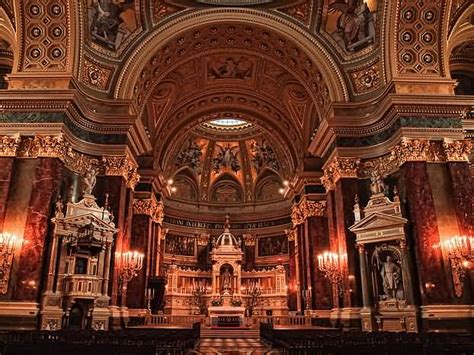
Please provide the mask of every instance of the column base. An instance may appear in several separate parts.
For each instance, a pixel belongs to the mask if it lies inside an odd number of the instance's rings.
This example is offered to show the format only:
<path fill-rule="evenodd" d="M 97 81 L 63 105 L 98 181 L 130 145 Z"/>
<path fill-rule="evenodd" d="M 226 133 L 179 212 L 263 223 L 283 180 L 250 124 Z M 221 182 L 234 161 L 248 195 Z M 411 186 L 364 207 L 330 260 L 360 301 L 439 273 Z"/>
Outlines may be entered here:
<path fill-rule="evenodd" d="M 449 332 L 457 332 L 470 333 L 474 332 L 474 305 L 431 305 L 429 306 L 421 306 L 421 322 L 424 331 Z"/>
<path fill-rule="evenodd" d="M 127 307 L 111 306 L 109 307 L 110 313 L 110 320 L 111 318 L 110 325 L 111 329 L 117 330 L 121 329 L 126 328 L 129 322 L 129 314 L 128 309 Z"/>
<path fill-rule="evenodd" d="M 0 330 L 33 330 L 37 329 L 37 325 L 39 314 L 39 304 L 35 302 L 2 301 L 0 304 Z"/>
<path fill-rule="evenodd" d="M 361 316 L 360 311 L 362 310 L 358 307 L 346 307 L 348 308 L 343 308 L 340 315 L 340 320 L 343 330 L 360 330 L 361 328 Z"/>

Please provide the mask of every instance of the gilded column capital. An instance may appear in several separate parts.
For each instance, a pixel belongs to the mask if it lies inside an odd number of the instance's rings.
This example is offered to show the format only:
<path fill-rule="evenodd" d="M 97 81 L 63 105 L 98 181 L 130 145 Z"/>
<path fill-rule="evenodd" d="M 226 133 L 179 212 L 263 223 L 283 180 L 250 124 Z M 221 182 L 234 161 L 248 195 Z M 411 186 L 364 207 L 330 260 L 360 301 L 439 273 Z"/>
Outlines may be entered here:
<path fill-rule="evenodd" d="M 101 158 L 104 171 L 104 175 L 109 176 L 122 176 L 127 182 L 127 187 L 134 189 L 140 178 L 140 177 L 137 171 L 138 166 L 134 161 L 127 156 L 105 156 Z"/>
<path fill-rule="evenodd" d="M 293 204 L 291 212 L 291 218 L 293 226 L 296 226 L 300 224 L 304 223 L 305 220 L 302 209 L 300 208 L 300 204 Z"/>
<path fill-rule="evenodd" d="M 391 151 L 392 159 L 396 159 L 399 166 L 403 165 L 405 162 L 412 161 L 428 161 L 432 152 L 432 147 L 429 140 L 419 139 L 412 139 L 402 138 L 401 142 L 394 147 Z"/>
<path fill-rule="evenodd" d="M 451 162 L 469 162 L 469 155 L 471 152 L 473 146 L 471 142 L 467 140 L 463 140 L 451 142 L 445 140 L 442 145 L 444 153 L 446 157 L 446 161 Z"/>
<path fill-rule="evenodd" d="M 210 238 L 210 234 L 207 233 L 197 234 L 197 242 L 198 246 L 207 246 L 209 243 Z"/>
<path fill-rule="evenodd" d="M 334 157 L 326 166 L 323 170 L 324 172 L 323 176 L 321 180 L 327 191 L 334 189 L 336 184 L 339 179 L 344 178 L 358 178 L 358 171 L 360 163 L 360 159 L 356 158 L 346 157 Z"/>
<path fill-rule="evenodd" d="M 285 230 L 285 232 L 287 236 L 289 242 L 294 241 L 296 241 L 296 229 L 292 228 L 294 229 Z"/>
<path fill-rule="evenodd" d="M 256 239 L 257 239 L 255 234 L 243 234 L 243 237 L 245 246 L 255 246 L 256 244 Z"/>
<path fill-rule="evenodd" d="M 152 198 L 148 199 L 135 199 L 133 203 L 133 214 L 141 214 L 150 216 L 155 223 L 162 224 L 164 215 L 163 208 L 163 203 L 159 202 Z"/>
<path fill-rule="evenodd" d="M 292 205 L 292 211 L 291 216 L 293 225 L 295 226 L 304 223 L 307 218 L 312 217 L 318 217 L 325 216 L 326 212 L 326 201 L 312 201 L 304 199 L 297 204 Z"/>
<path fill-rule="evenodd" d="M 1 137 L 0 142 L 0 156 L 3 156 L 14 157 L 17 155 L 17 151 L 19 147 L 20 141 L 21 140 L 19 136 L 9 136 L 5 135 Z"/>

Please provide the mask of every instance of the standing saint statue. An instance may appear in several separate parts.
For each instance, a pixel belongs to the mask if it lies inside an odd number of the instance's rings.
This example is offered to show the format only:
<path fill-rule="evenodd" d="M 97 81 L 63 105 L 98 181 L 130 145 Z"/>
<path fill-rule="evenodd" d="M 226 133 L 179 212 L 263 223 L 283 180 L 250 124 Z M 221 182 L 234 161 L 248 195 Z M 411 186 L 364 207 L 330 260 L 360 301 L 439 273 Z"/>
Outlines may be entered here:
<path fill-rule="evenodd" d="M 90 168 L 90 169 L 86 171 L 83 177 L 83 181 L 84 185 L 83 190 L 84 195 L 92 195 L 92 191 L 95 186 L 97 173 L 95 169 L 94 168 Z"/>
<path fill-rule="evenodd" d="M 382 278 L 382 281 L 384 293 L 383 297 L 389 299 L 393 299 L 397 298 L 397 291 L 399 288 L 401 280 L 401 268 L 393 261 L 392 256 L 388 255 L 386 256 L 386 260 L 383 262 L 380 261 L 377 254 L 377 260 L 380 274 Z"/>
<path fill-rule="evenodd" d="M 229 270 L 229 268 L 225 268 L 223 273 L 221 275 L 221 281 L 222 289 L 224 294 L 230 294 L 232 290 L 232 275 Z"/>

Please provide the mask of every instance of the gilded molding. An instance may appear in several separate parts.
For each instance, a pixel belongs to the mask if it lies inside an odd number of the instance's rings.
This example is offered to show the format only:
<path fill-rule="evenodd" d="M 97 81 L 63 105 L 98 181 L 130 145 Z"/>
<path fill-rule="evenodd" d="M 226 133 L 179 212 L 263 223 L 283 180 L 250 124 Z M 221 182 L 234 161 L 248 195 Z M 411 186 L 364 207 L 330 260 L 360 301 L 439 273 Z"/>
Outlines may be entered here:
<path fill-rule="evenodd" d="M 336 184 L 339 179 L 344 178 L 358 178 L 358 171 L 360 163 L 360 159 L 356 158 L 347 158 L 335 157 L 323 170 L 324 174 L 321 180 L 327 191 L 334 189 Z"/>
<path fill-rule="evenodd" d="M 138 166 L 132 159 L 127 156 L 110 156 L 96 157 L 87 155 L 79 152 L 74 149 L 70 142 L 64 139 L 63 134 L 57 135 L 16 136 L 0 136 L 0 156 L 24 158 L 36 158 L 40 157 L 57 158 L 61 160 L 67 168 L 82 175 L 89 170 L 93 169 L 99 172 L 99 174 L 109 176 L 123 176 L 127 183 L 128 187 L 133 189 L 139 181 L 140 177 L 137 171 Z"/>
<path fill-rule="evenodd" d="M 322 217 L 326 215 L 326 201 L 312 201 L 304 199 L 300 203 L 292 205 L 291 217 L 293 225 L 294 226 L 304 223 L 307 218 L 312 217 Z"/>
<path fill-rule="evenodd" d="M 157 223 L 161 225 L 163 221 L 164 215 L 163 209 L 163 205 L 161 202 L 157 202 L 155 199 L 149 198 L 151 199 L 135 199 L 133 203 L 133 214 L 141 214 L 149 216 L 152 218 L 153 222 Z"/>
<path fill-rule="evenodd" d="M 431 145 L 428 140 L 419 139 L 415 139 L 411 140 L 404 138 L 402 138 L 401 142 L 392 149 L 391 153 L 395 158 L 398 162 L 399 166 L 408 161 L 428 161 L 430 156 Z"/>

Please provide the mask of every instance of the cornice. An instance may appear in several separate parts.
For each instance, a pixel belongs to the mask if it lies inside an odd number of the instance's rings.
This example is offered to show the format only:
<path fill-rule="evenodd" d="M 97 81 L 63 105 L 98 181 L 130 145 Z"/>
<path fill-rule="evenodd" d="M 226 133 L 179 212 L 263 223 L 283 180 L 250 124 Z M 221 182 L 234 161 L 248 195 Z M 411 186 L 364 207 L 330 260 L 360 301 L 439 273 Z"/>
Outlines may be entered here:
<path fill-rule="evenodd" d="M 353 158 L 346 158 L 334 157 L 332 161 L 324 167 L 324 176 L 322 180 L 327 191 L 334 189 L 336 182 L 342 177 L 361 179 L 375 177 L 383 177 L 396 171 L 404 164 L 408 162 L 418 162 L 441 163 L 460 162 L 469 163 L 469 156 L 471 153 L 473 145 L 471 141 L 467 140 L 453 140 L 447 139 L 441 140 L 419 139 L 409 139 L 403 136 L 398 143 L 391 149 L 389 153 L 377 158 L 360 161 Z M 344 161 L 347 163 L 341 168 L 339 162 Z"/>
<path fill-rule="evenodd" d="M 71 142 L 61 134 L 56 135 L 36 135 L 32 136 L 10 135 L 0 136 L 0 156 L 6 157 L 27 158 L 37 158 L 44 157 L 60 159 L 66 167 L 75 172 L 80 174 L 84 174 L 92 169 L 99 172 L 99 174 L 107 176 L 122 176 L 127 183 L 127 186 L 133 189 L 139 180 L 139 176 L 137 172 L 137 164 L 133 158 L 129 155 L 117 156 L 110 156 L 106 155 L 98 156 L 86 155 L 76 150 Z"/>

